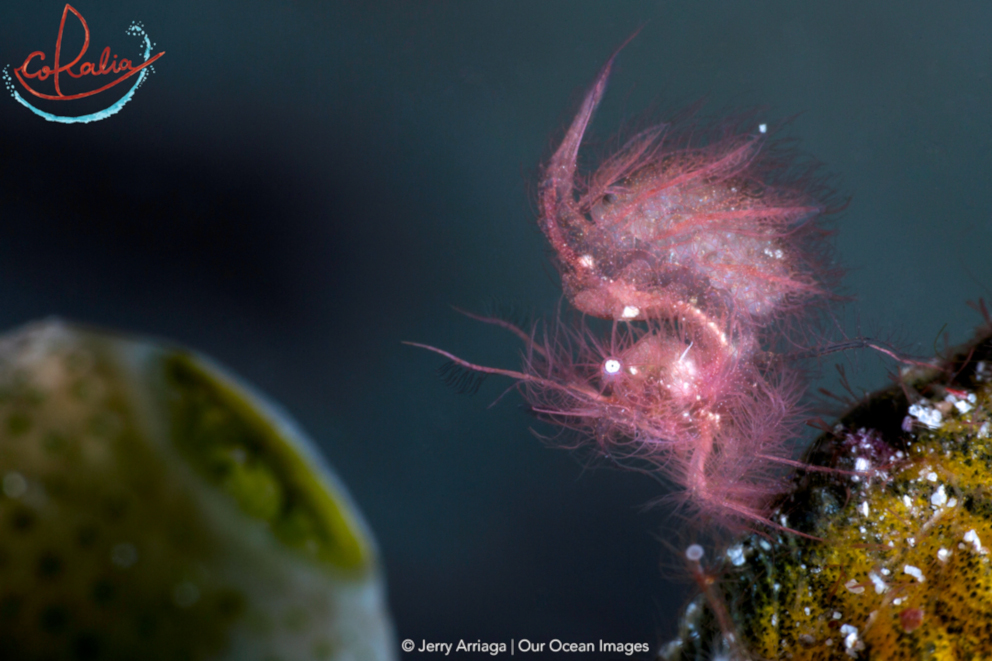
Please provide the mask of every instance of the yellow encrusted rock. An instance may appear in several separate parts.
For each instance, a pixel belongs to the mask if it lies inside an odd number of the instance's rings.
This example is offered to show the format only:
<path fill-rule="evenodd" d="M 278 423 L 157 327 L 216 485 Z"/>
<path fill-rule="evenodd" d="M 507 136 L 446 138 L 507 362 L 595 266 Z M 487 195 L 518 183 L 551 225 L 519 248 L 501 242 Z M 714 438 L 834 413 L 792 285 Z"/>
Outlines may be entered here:
<path fill-rule="evenodd" d="M 714 589 L 696 598 L 685 611 L 679 638 L 662 649 L 663 659 L 737 658 L 807 660 L 848 659 L 992 659 L 992 345 L 987 333 L 937 368 L 908 370 L 899 385 L 878 393 L 846 415 L 830 434 L 823 435 L 808 452 L 807 463 L 836 469 L 832 472 L 808 472 L 796 478 L 794 492 L 779 505 L 776 520 L 808 537 L 782 532 L 749 535 L 722 549 L 719 561 L 705 570 L 717 577 Z M 724 609 L 733 625 L 721 628 L 717 614 Z"/>

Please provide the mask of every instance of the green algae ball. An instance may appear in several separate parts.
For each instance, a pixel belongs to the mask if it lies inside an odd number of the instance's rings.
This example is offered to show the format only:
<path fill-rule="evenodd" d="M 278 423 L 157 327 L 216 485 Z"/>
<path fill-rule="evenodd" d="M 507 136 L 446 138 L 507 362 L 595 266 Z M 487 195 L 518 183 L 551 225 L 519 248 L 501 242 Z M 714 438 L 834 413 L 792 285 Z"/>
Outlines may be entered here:
<path fill-rule="evenodd" d="M 280 410 L 204 357 L 171 345 L 89 330 L 53 321 L 33 325 L 0 338 L 0 659 L 204 660 L 225 659 L 272 661 L 394 658 L 394 648 L 382 579 L 371 534 L 343 487 L 313 451 L 308 440 Z"/>
<path fill-rule="evenodd" d="M 832 470 L 797 475 L 791 495 L 780 504 L 775 519 L 797 532 L 774 531 L 745 536 L 730 544 L 710 568 L 714 589 L 694 600 L 684 612 L 679 638 L 662 649 L 661 657 L 670 661 L 723 658 L 809 660 L 924 660 L 992 659 L 992 329 L 985 327 L 975 341 L 933 368 L 904 370 L 898 385 L 876 393 L 852 409 L 811 447 L 805 462 Z"/>

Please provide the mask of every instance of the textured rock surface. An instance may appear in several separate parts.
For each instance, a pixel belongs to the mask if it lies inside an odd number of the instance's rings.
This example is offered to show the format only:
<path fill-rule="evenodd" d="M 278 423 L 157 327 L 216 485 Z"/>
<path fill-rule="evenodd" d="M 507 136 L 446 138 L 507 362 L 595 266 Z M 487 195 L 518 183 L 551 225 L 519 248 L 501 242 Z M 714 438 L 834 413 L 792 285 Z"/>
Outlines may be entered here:
<path fill-rule="evenodd" d="M 877 393 L 853 410 L 814 444 L 807 456 L 808 463 L 837 469 L 834 473 L 810 472 L 796 479 L 795 491 L 779 510 L 780 522 L 813 538 L 785 533 L 751 535 L 734 542 L 706 572 L 716 580 L 709 596 L 700 595 L 686 608 L 678 639 L 660 651 L 665 659 L 969 659 L 992 658 L 992 343 L 987 328 L 978 339 L 934 370 L 914 369 L 903 374 L 901 384 Z M 729 615 L 730 628 L 719 625 L 721 608 Z"/>
<path fill-rule="evenodd" d="M 0 340 L 0 659 L 283 659 L 383 659 L 393 657 L 392 635 L 372 538 L 344 490 L 285 415 L 201 357 L 177 348 L 49 322 L 27 327 Z"/>

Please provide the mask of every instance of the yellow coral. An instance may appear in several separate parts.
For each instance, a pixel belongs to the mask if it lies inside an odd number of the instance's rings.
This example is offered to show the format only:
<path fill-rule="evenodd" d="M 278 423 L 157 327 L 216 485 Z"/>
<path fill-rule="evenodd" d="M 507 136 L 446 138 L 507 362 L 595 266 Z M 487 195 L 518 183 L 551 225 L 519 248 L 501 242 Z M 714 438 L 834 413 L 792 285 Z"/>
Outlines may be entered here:
<path fill-rule="evenodd" d="M 810 473 L 798 480 L 795 492 L 779 509 L 780 522 L 812 537 L 784 533 L 748 536 L 727 549 L 718 593 L 737 630 L 721 632 L 711 609 L 702 596 L 684 619 L 681 639 L 662 650 L 668 659 L 704 658 L 729 650 L 744 658 L 805 660 L 852 659 L 992 659 L 992 405 L 992 386 L 985 357 L 991 352 L 988 341 L 980 340 L 941 370 L 914 373 L 902 387 L 882 392 L 855 410 L 815 445 L 808 460 L 837 469 L 832 473 Z M 948 373 L 957 375 L 953 386 L 945 385 Z"/>

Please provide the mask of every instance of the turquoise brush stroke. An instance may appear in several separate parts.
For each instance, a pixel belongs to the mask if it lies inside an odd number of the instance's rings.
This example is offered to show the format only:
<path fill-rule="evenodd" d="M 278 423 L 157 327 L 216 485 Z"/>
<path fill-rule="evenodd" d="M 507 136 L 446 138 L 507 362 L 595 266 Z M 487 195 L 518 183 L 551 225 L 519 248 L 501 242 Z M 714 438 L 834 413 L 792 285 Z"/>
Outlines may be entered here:
<path fill-rule="evenodd" d="M 122 98 L 107 108 L 97 112 L 86 115 L 74 117 L 57 115 L 40 110 L 32 105 L 14 89 L 10 89 L 15 100 L 39 116 L 49 121 L 66 124 L 88 123 L 101 120 L 116 114 L 133 96 L 135 92 L 145 78 L 148 72 L 147 68 L 141 70 L 135 83 Z M 151 54 L 152 44 L 148 35 L 136 27 L 132 26 L 144 36 L 145 43 L 144 62 L 148 60 Z"/>

